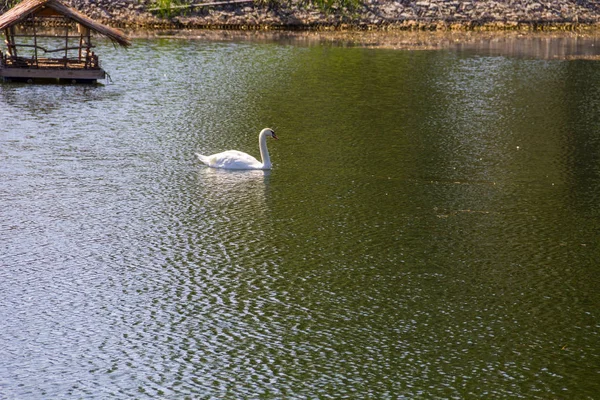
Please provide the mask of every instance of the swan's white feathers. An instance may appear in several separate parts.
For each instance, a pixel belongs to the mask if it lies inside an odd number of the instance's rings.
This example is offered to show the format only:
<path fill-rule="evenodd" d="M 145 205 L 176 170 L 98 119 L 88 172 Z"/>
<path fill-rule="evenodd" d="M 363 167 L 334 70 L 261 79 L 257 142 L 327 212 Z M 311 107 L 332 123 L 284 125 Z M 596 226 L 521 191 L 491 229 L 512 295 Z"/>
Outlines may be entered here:
<path fill-rule="evenodd" d="M 214 168 L 235 169 L 262 169 L 263 164 L 251 155 L 235 150 L 230 150 L 208 156 L 206 156 L 196 153 L 196 154 L 200 161 L 209 166 Z"/>
<path fill-rule="evenodd" d="M 196 153 L 196 154 L 200 161 L 209 166 L 214 168 L 233 169 L 245 170 L 252 169 L 271 169 L 271 164 L 269 154 L 267 149 L 266 140 L 267 135 L 277 140 L 277 137 L 272 129 L 266 128 L 259 133 L 259 146 L 262 162 L 250 155 L 246 153 L 235 150 L 231 150 L 207 156 Z"/>

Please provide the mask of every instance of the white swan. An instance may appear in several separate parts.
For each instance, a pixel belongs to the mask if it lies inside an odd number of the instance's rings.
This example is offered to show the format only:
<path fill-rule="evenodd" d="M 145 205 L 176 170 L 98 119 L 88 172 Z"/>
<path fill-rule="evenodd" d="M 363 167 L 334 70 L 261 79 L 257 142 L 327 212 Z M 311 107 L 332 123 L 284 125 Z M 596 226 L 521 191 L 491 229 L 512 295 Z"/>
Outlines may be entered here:
<path fill-rule="evenodd" d="M 235 150 L 231 150 L 207 156 L 196 153 L 199 160 L 210 167 L 227 169 L 248 170 L 257 170 L 255 169 L 266 170 L 271 169 L 271 163 L 266 142 L 267 135 L 277 140 L 278 138 L 273 130 L 269 128 L 264 128 L 259 135 L 259 146 L 262 163 L 255 158 L 248 154 Z"/>

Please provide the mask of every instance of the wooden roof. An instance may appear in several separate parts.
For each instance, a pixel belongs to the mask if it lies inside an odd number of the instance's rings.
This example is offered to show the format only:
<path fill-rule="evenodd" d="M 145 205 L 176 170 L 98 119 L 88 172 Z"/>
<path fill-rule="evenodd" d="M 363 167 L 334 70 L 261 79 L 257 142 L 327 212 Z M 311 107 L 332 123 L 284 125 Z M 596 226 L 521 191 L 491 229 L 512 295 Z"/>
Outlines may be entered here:
<path fill-rule="evenodd" d="M 122 46 L 129 46 L 131 43 L 128 37 L 118 30 L 107 26 L 93 20 L 79 12 L 66 6 L 57 0 L 24 0 L 8 11 L 0 16 L 0 30 L 7 28 L 18 23 L 33 14 L 42 17 L 45 15 L 53 14 L 50 10 L 69 18 L 87 27 L 93 31 L 108 38 Z"/>

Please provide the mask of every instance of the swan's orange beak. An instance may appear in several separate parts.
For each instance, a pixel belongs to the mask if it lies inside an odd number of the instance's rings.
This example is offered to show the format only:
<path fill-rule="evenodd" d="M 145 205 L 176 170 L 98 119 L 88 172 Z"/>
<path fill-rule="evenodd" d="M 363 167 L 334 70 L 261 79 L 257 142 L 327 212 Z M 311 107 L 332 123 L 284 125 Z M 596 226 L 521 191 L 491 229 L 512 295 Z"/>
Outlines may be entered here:
<path fill-rule="evenodd" d="M 273 131 L 272 136 L 274 139 L 278 139 L 278 138 L 274 132 Z"/>

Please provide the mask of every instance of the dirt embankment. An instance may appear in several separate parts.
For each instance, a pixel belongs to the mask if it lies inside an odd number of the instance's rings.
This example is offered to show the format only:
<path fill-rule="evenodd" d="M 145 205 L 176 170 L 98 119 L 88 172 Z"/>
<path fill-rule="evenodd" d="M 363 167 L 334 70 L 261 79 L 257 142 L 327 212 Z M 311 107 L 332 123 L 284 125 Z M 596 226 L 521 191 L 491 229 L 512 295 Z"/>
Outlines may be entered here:
<path fill-rule="evenodd" d="M 284 0 L 279 2 L 235 0 L 234 4 L 223 4 L 223 0 L 203 0 L 203 2 L 213 1 L 213 5 L 172 10 L 169 15 L 156 9 L 156 0 L 65 0 L 65 2 L 89 16 L 104 23 L 125 28 L 204 28 L 247 29 L 380 30 L 410 29 L 415 30 L 457 30 L 570 29 L 590 27 L 600 27 L 600 2 L 592 0 L 490 0 L 486 1 L 466 0 L 363 0 L 358 7 L 332 9 L 328 12 L 324 12 L 315 6 L 301 0 Z"/>

